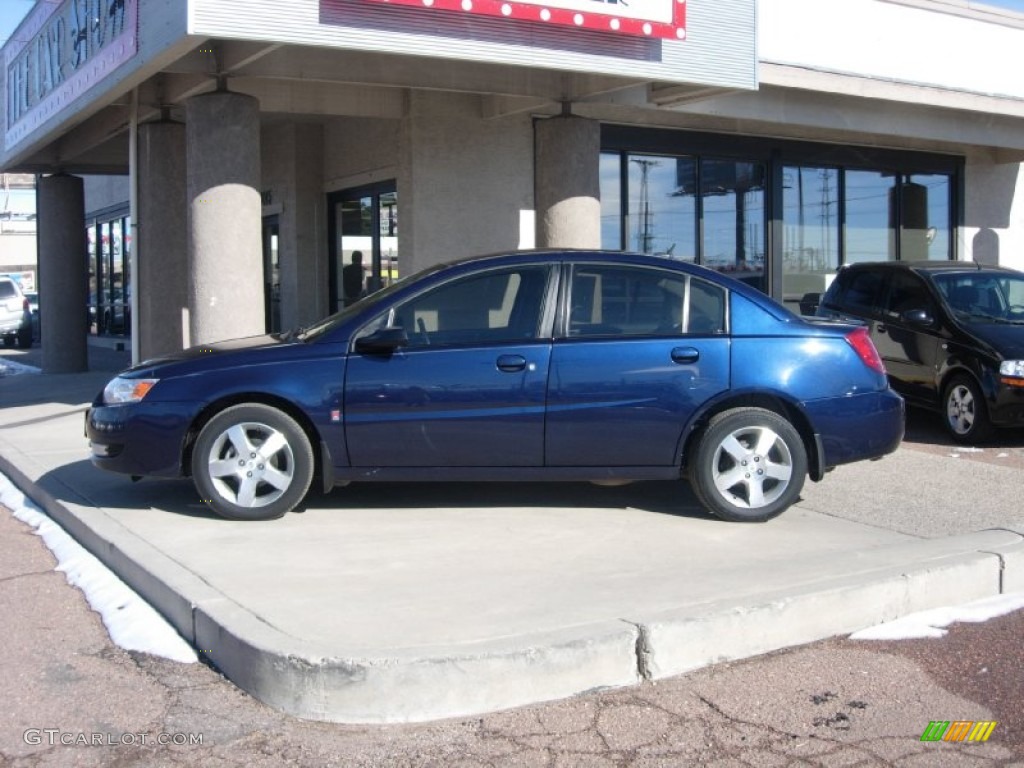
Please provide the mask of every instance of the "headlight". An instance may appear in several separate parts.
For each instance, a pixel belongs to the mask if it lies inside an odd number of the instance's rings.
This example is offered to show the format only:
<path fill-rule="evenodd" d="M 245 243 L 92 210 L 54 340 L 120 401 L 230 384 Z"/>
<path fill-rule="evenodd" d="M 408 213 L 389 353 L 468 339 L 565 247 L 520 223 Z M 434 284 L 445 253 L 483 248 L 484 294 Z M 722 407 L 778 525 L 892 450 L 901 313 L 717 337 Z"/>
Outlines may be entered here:
<path fill-rule="evenodd" d="M 1004 376 L 1024 378 L 1024 360 L 1006 360 L 1001 362 L 1000 367 L 1000 375 Z"/>
<path fill-rule="evenodd" d="M 103 390 L 103 400 L 105 404 L 120 404 L 137 402 L 143 399 L 146 395 L 160 379 L 144 379 L 128 378 L 119 376 L 111 380 Z"/>

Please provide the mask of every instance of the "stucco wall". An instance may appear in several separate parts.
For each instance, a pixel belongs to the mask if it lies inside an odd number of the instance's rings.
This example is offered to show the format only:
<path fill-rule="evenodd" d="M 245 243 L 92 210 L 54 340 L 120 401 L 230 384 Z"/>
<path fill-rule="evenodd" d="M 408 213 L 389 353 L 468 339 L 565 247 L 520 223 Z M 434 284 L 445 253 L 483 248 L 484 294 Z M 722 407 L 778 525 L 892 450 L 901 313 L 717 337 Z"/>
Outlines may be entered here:
<path fill-rule="evenodd" d="M 323 181 L 323 127 L 316 123 L 289 123 L 265 125 L 261 134 L 262 176 L 260 189 L 270 193 L 269 205 L 264 206 L 264 216 L 277 214 L 279 223 L 280 291 L 282 329 L 310 323 L 327 314 L 327 281 Z"/>
<path fill-rule="evenodd" d="M 968 156 L 965 171 L 965 220 L 962 232 L 962 250 L 964 258 L 1024 270 L 1024 174 L 1020 163 L 996 163 L 989 154 L 979 153 Z"/>
<path fill-rule="evenodd" d="M 326 191 L 330 192 L 396 178 L 398 173 L 399 157 L 399 138 L 401 121 L 390 119 L 360 118 L 344 118 L 330 121 L 324 127 L 323 177 Z"/>
<path fill-rule="evenodd" d="M 86 214 L 89 215 L 116 206 L 127 206 L 129 198 L 129 180 L 127 176 L 84 176 L 83 180 Z"/>
<path fill-rule="evenodd" d="M 416 270 L 438 263 L 471 255 L 532 245 L 533 204 L 533 133 L 531 116 L 524 114 L 486 120 L 481 117 L 481 102 L 478 96 L 418 92 L 410 95 L 409 111 L 402 134 L 403 165 L 399 179 L 399 204 L 402 215 L 401 246 L 404 261 Z"/>

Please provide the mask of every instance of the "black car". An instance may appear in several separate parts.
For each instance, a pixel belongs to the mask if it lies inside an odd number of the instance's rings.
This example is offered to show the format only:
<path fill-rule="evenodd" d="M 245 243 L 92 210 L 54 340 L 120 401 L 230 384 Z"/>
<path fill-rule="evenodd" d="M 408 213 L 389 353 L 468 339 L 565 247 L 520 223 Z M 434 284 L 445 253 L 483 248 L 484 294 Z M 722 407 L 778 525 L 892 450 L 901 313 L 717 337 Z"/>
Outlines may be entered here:
<path fill-rule="evenodd" d="M 892 385 L 911 404 L 937 410 L 953 439 L 963 443 L 981 441 L 992 435 L 993 427 L 1024 425 L 1024 272 L 967 262 L 939 262 L 887 262 L 851 264 L 840 269 L 816 311 L 820 317 L 863 320 L 884 362 Z"/>

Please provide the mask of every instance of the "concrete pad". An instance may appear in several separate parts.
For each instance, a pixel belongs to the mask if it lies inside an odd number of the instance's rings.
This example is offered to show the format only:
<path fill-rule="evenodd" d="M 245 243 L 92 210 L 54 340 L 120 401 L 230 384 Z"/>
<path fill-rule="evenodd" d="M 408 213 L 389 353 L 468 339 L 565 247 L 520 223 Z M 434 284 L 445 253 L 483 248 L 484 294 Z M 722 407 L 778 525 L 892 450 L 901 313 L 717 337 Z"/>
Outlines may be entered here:
<path fill-rule="evenodd" d="M 187 481 L 131 481 L 90 466 L 80 410 L 95 392 L 77 397 L 64 385 L 60 402 L 24 401 L 0 412 L 0 470 L 167 617 L 175 627 L 236 684 L 271 705 L 300 717 L 343 722 L 399 722 L 467 715 L 675 674 L 702 665 L 819 639 L 920 610 L 996 594 L 1007 585 L 1024 585 L 1024 536 L 1010 529 L 928 539 L 872 523 L 843 519 L 821 508 L 822 493 L 835 494 L 832 504 L 850 503 L 863 476 L 848 473 L 845 503 L 841 470 L 807 491 L 805 500 L 768 525 L 737 525 L 711 519 L 700 509 L 685 483 L 641 483 L 613 489 L 581 484 L 358 484 L 310 499 L 303 510 L 276 521 L 247 523 L 213 517 Z"/>

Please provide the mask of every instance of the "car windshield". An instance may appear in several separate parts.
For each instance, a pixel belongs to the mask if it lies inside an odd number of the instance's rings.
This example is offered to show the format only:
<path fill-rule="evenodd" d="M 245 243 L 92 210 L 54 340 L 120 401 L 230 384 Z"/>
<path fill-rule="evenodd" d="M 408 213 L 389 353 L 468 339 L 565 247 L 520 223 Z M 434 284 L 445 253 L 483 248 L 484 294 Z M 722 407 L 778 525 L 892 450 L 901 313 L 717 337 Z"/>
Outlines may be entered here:
<path fill-rule="evenodd" d="M 1011 323 L 1024 323 L 1024 273 L 1017 274 L 988 271 L 941 273 L 933 276 L 933 280 L 944 300 L 955 315 L 961 318 Z"/>

